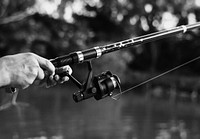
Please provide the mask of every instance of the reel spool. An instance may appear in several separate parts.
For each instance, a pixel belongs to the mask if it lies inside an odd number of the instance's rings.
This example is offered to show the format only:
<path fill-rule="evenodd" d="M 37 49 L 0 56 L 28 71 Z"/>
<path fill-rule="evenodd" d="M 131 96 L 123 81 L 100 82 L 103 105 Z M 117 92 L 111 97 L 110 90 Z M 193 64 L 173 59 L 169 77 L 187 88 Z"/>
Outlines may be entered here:
<path fill-rule="evenodd" d="M 116 89 L 120 89 L 120 80 L 118 76 L 116 75 L 114 75 L 109 71 L 106 72 L 101 74 L 95 77 L 94 77 L 93 81 L 94 87 L 96 90 L 96 94 L 95 92 L 94 98 L 97 100 L 99 100 L 108 96 L 112 97 L 111 96 L 113 95 L 113 91 Z"/>

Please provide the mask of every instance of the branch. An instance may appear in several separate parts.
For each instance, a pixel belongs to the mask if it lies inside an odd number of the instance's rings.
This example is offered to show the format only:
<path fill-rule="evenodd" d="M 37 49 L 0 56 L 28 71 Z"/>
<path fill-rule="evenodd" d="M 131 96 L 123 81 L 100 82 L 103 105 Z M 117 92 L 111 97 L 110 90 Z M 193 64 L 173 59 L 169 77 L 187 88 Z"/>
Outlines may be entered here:
<path fill-rule="evenodd" d="M 27 17 L 28 17 L 34 14 L 36 12 L 34 12 L 30 10 L 26 10 L 25 12 L 19 12 L 15 14 L 8 17 L 7 17 L 0 19 L 0 25 L 8 24 L 11 23 L 20 21 Z"/>

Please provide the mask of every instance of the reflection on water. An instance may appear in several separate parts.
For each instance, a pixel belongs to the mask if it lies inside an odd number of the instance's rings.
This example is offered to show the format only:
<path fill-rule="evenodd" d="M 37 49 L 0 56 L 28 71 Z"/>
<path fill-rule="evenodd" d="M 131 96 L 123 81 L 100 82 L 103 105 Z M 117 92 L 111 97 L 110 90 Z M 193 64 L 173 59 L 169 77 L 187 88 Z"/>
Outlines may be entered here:
<path fill-rule="evenodd" d="M 74 103 L 71 96 L 73 89 L 59 88 L 54 88 L 50 89 L 30 89 L 20 94 L 18 101 L 28 102 L 30 105 L 17 105 L 3 111 L 0 111 L 0 138 L 3 139 L 81 139 L 148 139 L 200 139 L 200 105 L 188 103 L 180 103 L 172 104 L 164 100 L 148 100 L 142 97 L 135 96 L 131 94 L 124 95 L 118 102 L 108 98 L 100 101 L 96 101 L 92 99 L 79 103 Z M 72 90 L 67 93 L 66 90 Z"/>

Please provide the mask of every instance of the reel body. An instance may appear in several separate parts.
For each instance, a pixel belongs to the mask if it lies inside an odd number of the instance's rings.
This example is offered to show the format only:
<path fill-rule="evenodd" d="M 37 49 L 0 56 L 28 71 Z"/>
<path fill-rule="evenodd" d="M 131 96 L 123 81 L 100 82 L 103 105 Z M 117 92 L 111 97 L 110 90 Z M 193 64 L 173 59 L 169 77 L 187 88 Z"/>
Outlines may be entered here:
<path fill-rule="evenodd" d="M 114 89 L 119 89 L 121 93 L 120 80 L 118 76 L 111 73 L 110 71 L 104 72 L 96 76 L 93 76 L 92 65 L 91 67 L 91 62 L 86 62 L 88 63 L 88 67 L 89 71 L 86 82 L 83 84 L 79 83 L 74 77 L 70 75 L 70 79 L 78 86 L 80 90 L 77 92 L 73 94 L 73 98 L 75 102 L 79 102 L 86 99 L 93 97 L 97 100 L 103 99 L 104 98 L 108 96 L 112 97 Z"/>

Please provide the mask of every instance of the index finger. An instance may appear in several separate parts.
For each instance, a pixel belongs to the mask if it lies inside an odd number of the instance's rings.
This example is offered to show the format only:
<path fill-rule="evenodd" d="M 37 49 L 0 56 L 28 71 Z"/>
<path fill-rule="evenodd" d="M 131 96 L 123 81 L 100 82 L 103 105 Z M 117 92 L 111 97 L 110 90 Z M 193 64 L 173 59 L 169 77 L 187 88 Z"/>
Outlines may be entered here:
<path fill-rule="evenodd" d="M 55 68 L 53 64 L 48 60 L 44 58 L 37 55 L 36 54 L 36 58 L 38 62 L 40 67 L 46 70 L 51 74 L 55 74 Z"/>

